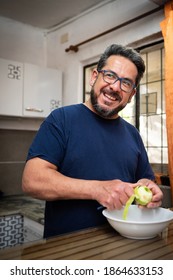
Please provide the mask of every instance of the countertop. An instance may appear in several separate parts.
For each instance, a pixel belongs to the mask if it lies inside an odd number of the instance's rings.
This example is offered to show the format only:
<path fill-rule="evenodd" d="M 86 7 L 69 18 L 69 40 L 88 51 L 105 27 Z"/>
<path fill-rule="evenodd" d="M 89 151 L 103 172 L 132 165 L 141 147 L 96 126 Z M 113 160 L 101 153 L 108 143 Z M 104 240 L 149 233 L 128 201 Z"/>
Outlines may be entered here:
<path fill-rule="evenodd" d="M 173 260 L 173 221 L 162 233 L 153 239 L 141 240 L 137 240 L 125 238 L 118 234 L 113 228 L 108 225 L 105 226 L 87 229 L 76 232 L 38 241 L 0 250 L 0 259 L 21 260 L 35 260 L 37 259 L 48 260 L 105 260 L 109 259 L 116 260 Z"/>
<path fill-rule="evenodd" d="M 4 216 L 14 214 L 19 213 L 28 218 L 34 221 L 43 225 L 44 223 L 44 215 L 45 201 L 39 200 L 26 195 L 15 195 L 13 196 L 4 196 L 0 198 L 0 216 Z"/>

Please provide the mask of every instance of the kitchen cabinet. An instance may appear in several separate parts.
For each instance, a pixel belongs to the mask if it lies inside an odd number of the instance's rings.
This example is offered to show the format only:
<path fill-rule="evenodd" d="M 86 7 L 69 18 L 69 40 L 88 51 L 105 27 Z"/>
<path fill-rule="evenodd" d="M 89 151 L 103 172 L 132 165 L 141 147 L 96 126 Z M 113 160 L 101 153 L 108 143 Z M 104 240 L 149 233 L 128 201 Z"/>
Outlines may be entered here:
<path fill-rule="evenodd" d="M 61 71 L 53 69 L 47 68 L 42 68 L 36 65 L 24 64 L 24 94 L 23 101 L 24 99 L 23 106 L 23 116 L 32 117 L 46 117 L 52 110 L 61 106 L 62 96 L 62 75 Z"/>
<path fill-rule="evenodd" d="M 18 62 L 12 61 L 10 60 L 0 59 L 0 115 L 21 116 L 22 114 L 23 90 L 23 64 Z"/>
<path fill-rule="evenodd" d="M 18 62 L 0 59 L 0 115 L 12 116 L 29 117 L 36 117 L 43 118 L 47 116 L 51 111 L 61 106 L 62 104 L 62 72 L 59 70 L 43 67 L 26 63 L 18 63 Z"/>

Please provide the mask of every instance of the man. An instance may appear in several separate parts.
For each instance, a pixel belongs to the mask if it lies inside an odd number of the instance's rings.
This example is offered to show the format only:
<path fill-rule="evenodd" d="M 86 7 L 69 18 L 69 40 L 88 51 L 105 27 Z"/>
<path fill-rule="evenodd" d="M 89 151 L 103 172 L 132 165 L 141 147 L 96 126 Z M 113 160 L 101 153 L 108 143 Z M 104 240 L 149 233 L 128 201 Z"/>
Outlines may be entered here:
<path fill-rule="evenodd" d="M 142 141 L 137 129 L 117 115 L 131 100 L 134 95 L 145 70 L 144 62 L 138 53 L 131 49 L 119 45 L 113 44 L 105 50 L 92 74 L 90 83 L 91 91 L 90 99 L 86 103 L 62 107 L 53 111 L 42 124 L 30 148 L 23 176 L 23 191 L 34 197 L 46 200 L 44 237 L 47 237 L 88 227 L 96 226 L 106 222 L 101 212 L 96 209 L 101 205 L 109 209 L 121 209 L 133 193 L 134 187 L 141 185 L 146 185 L 152 190 L 153 198 L 147 207 L 152 208 L 161 206 L 162 193 L 158 186 L 153 182 L 154 176 Z"/>

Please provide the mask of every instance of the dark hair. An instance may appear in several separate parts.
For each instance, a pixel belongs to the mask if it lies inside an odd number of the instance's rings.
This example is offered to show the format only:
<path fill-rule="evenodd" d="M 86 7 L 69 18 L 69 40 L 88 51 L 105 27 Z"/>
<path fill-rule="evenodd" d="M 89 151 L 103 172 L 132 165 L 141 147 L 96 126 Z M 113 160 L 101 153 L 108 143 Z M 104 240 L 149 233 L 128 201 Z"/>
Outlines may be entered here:
<path fill-rule="evenodd" d="M 138 85 L 145 71 L 145 66 L 144 62 L 142 58 L 138 52 L 131 48 L 116 44 L 113 44 L 108 47 L 107 47 L 105 51 L 101 56 L 98 62 L 97 66 L 97 70 L 101 70 L 106 64 L 108 58 L 112 55 L 117 55 L 125 57 L 135 64 L 136 68 L 137 66 L 138 74 L 136 78 L 136 85 Z"/>

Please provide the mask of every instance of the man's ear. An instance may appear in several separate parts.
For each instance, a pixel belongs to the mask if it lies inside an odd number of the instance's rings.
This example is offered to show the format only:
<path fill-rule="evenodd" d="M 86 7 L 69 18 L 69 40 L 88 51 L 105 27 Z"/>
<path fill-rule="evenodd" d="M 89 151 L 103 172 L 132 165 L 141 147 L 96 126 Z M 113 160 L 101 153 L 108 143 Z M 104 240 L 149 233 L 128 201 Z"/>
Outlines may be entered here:
<path fill-rule="evenodd" d="M 97 78 L 98 74 L 98 72 L 96 68 L 94 69 L 93 69 L 90 80 L 90 86 L 93 86 Z"/>

